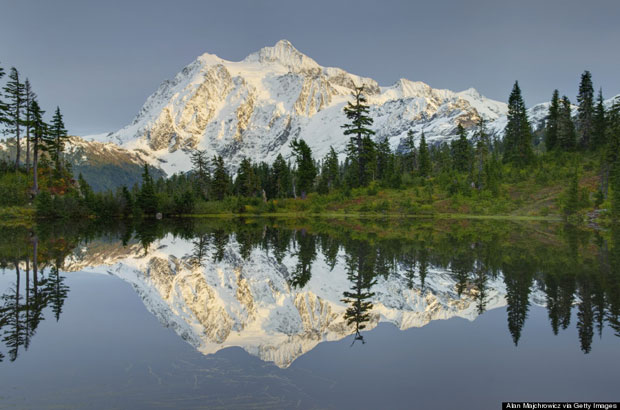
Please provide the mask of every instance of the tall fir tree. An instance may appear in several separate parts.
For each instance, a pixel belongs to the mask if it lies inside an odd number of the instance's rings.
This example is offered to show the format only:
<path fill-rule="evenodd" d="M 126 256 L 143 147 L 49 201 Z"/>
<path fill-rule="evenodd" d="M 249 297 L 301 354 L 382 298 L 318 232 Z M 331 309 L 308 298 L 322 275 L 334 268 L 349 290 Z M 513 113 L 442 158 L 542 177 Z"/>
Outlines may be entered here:
<path fill-rule="evenodd" d="M 259 181 L 251 163 L 247 157 L 242 159 L 234 186 L 236 194 L 246 197 L 253 197 L 257 195 L 260 188 Z"/>
<path fill-rule="evenodd" d="M 419 166 L 418 170 L 421 177 L 429 177 L 431 173 L 431 161 L 429 152 L 428 147 L 426 141 L 424 131 L 421 134 L 418 152 L 419 160 Z"/>
<path fill-rule="evenodd" d="M 8 107 L 4 102 L 1 93 L 0 96 L 0 125 L 7 123 L 7 116 L 6 118 Z M 2 79 L 3 78 L 5 74 L 4 70 L 0 65 L 0 79 Z"/>
<path fill-rule="evenodd" d="M 31 84 L 27 78 L 24 83 L 24 90 L 25 112 L 24 124 L 26 133 L 26 169 L 29 173 L 31 162 L 31 149 L 30 144 L 31 140 L 30 136 L 30 132 L 32 128 L 32 122 L 31 101 L 36 99 L 36 94 L 32 91 Z"/>
<path fill-rule="evenodd" d="M 577 145 L 575 127 L 571 114 L 571 104 L 569 99 L 565 96 L 563 96 L 560 102 L 559 116 L 558 121 L 558 144 L 560 148 L 566 151 L 571 151 L 575 149 Z"/>
<path fill-rule="evenodd" d="M 338 156 L 333 147 L 330 146 L 330 150 L 326 157 L 324 162 L 325 166 L 325 174 L 326 174 L 328 190 L 330 190 L 339 187 L 340 185 L 339 167 Z"/>
<path fill-rule="evenodd" d="M 513 163 L 519 166 L 523 166 L 531 163 L 533 158 L 532 139 L 532 133 L 531 126 L 528 119 L 524 102 L 521 95 L 521 91 L 518 82 L 516 80 L 509 98 L 508 105 L 507 123 L 504 133 L 504 161 Z"/>
<path fill-rule="evenodd" d="M 212 166 L 214 167 L 213 174 L 211 190 L 213 197 L 218 200 L 223 200 L 225 196 L 229 195 L 230 189 L 230 177 L 224 163 L 222 156 L 215 156 L 212 160 Z"/>
<path fill-rule="evenodd" d="M 276 198 L 284 198 L 290 196 L 291 188 L 291 172 L 289 166 L 284 159 L 281 154 L 278 154 L 272 166 L 272 170 L 275 189 L 274 194 Z"/>
<path fill-rule="evenodd" d="M 349 101 L 344 109 L 346 117 L 350 122 L 342 126 L 345 130 L 343 135 L 352 135 L 347 146 L 347 153 L 350 165 L 356 169 L 357 177 L 355 183 L 356 186 L 365 186 L 370 180 L 374 171 L 372 167 L 375 157 L 375 148 L 371 136 L 376 133 L 369 128 L 373 123 L 372 118 L 368 116 L 369 112 L 369 108 L 364 92 L 364 86 L 355 88 L 353 94 L 354 102 Z"/>
<path fill-rule="evenodd" d="M 484 164 L 487 162 L 491 144 L 490 137 L 486 130 L 486 124 L 483 118 L 480 118 L 477 125 L 474 135 L 475 149 L 476 185 L 478 189 L 483 188 L 484 170 Z"/>
<path fill-rule="evenodd" d="M 605 134 L 607 126 L 606 119 L 606 114 L 603 97 L 602 88 L 600 88 L 598 94 L 596 104 L 594 108 L 593 120 L 592 127 L 592 139 L 591 141 L 593 149 L 597 149 L 605 146 L 606 142 Z"/>
<path fill-rule="evenodd" d="M 12 132 L 16 140 L 16 152 L 15 167 L 18 171 L 21 161 L 20 155 L 21 151 L 20 138 L 20 133 L 22 122 L 22 111 L 24 107 L 24 85 L 20 80 L 18 70 L 14 67 L 12 67 L 9 74 L 7 83 L 3 89 L 7 99 L 6 122 L 10 132 Z"/>
<path fill-rule="evenodd" d="M 32 138 L 33 148 L 33 193 L 37 195 L 39 190 L 38 181 L 38 173 L 39 153 L 48 131 L 48 126 L 43 120 L 44 111 L 41 110 L 36 99 L 32 99 L 30 105 L 30 112 L 32 116 L 32 122 L 33 134 Z"/>
<path fill-rule="evenodd" d="M 392 168 L 393 165 L 391 148 L 387 137 L 385 137 L 377 144 L 376 163 L 376 179 L 387 182 L 391 178 L 394 171 Z"/>
<path fill-rule="evenodd" d="M 452 147 L 453 163 L 455 170 L 461 172 L 465 172 L 469 171 L 470 160 L 471 156 L 470 151 L 470 146 L 466 136 L 466 132 L 462 125 L 458 123 L 457 130 L 458 139 L 452 141 Z"/>
<path fill-rule="evenodd" d="M 295 183 L 296 191 L 298 190 L 303 199 L 307 193 L 311 192 L 314 184 L 314 181 L 317 175 L 317 170 L 312 156 L 312 152 L 310 148 L 304 140 L 295 138 L 290 144 L 290 146 L 296 159 Z"/>
<path fill-rule="evenodd" d="M 560 109 L 560 102 L 559 93 L 557 89 L 553 93 L 553 94 L 546 119 L 545 126 L 545 145 L 548 152 L 556 148 L 558 144 L 558 132 Z"/>
<path fill-rule="evenodd" d="M 194 184 L 194 190 L 198 197 L 202 199 L 209 199 L 209 188 L 211 181 L 208 160 L 206 151 L 197 149 L 191 153 L 192 172 Z"/>
<path fill-rule="evenodd" d="M 582 148 L 590 148 L 593 129 L 594 103 L 594 93 L 591 75 L 591 73 L 586 70 L 581 77 L 577 99 L 578 105 L 577 124 L 577 128 L 579 132 L 579 142 Z"/>
<path fill-rule="evenodd" d="M 138 199 L 138 205 L 146 215 L 155 215 L 158 211 L 158 200 L 155 189 L 155 184 L 151 175 L 150 174 L 148 165 L 145 162 L 142 177 L 142 183 L 139 194 Z"/>
<path fill-rule="evenodd" d="M 407 131 L 407 136 L 404 141 L 404 168 L 406 172 L 413 173 L 418 167 L 418 152 L 416 152 L 414 134 L 412 130 Z"/>
<path fill-rule="evenodd" d="M 58 106 L 56 109 L 50 125 L 50 153 L 53 160 L 57 171 L 62 170 L 62 154 L 64 151 L 65 145 L 68 138 L 67 131 L 65 127 L 62 115 Z"/>

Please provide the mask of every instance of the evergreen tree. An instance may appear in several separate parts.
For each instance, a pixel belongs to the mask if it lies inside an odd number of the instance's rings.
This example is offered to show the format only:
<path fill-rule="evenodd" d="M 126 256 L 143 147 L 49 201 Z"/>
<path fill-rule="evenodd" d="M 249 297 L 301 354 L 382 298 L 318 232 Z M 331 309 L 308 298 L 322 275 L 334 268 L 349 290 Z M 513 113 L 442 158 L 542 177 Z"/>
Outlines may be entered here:
<path fill-rule="evenodd" d="M 457 130 L 458 139 L 452 141 L 452 146 L 453 164 L 455 169 L 460 172 L 466 172 L 469 170 L 470 158 L 470 148 L 469 143 L 466 136 L 466 132 L 462 125 L 458 123 Z"/>
<path fill-rule="evenodd" d="M 476 177 L 476 186 L 480 189 L 483 187 L 484 165 L 487 162 L 491 144 L 489 135 L 486 131 L 486 127 L 484 119 L 480 118 L 474 134 L 475 148 Z"/>
<path fill-rule="evenodd" d="M 9 79 L 4 88 L 5 95 L 8 101 L 6 105 L 6 122 L 10 131 L 14 134 L 16 141 L 16 154 L 15 167 L 18 171 L 20 164 L 20 154 L 21 150 L 20 141 L 20 131 L 22 123 L 22 112 L 24 105 L 24 84 L 20 82 L 18 70 L 12 67 L 9 74 L 8 79 Z"/>
<path fill-rule="evenodd" d="M 579 188 L 578 184 L 579 180 L 578 173 L 574 172 L 569 185 L 566 198 L 566 202 L 564 206 L 564 212 L 567 218 L 571 217 L 573 215 L 578 211 L 579 207 Z"/>
<path fill-rule="evenodd" d="M 431 162 L 429 152 L 424 133 L 422 132 L 421 134 L 418 153 L 419 153 L 419 172 L 420 176 L 425 177 L 430 176 L 431 172 Z"/>
<path fill-rule="evenodd" d="M 586 148 L 590 147 L 593 129 L 594 103 L 594 94 L 592 81 L 590 72 L 586 70 L 581 77 L 577 99 L 578 105 L 578 119 L 577 123 L 580 136 L 580 143 L 582 147 Z"/>
<path fill-rule="evenodd" d="M 122 204 L 122 214 L 124 218 L 127 218 L 134 213 L 134 202 L 132 194 L 130 192 L 127 187 L 123 185 L 122 189 L 122 193 L 121 193 L 123 201 Z"/>
<path fill-rule="evenodd" d="M 604 146 L 606 142 L 605 134 L 607 126 L 606 121 L 606 114 L 604 106 L 604 102 L 603 98 L 602 89 L 599 89 L 596 105 L 594 109 L 593 119 L 592 126 L 592 147 L 596 149 Z"/>
<path fill-rule="evenodd" d="M 284 198 L 289 196 L 291 191 L 291 173 L 290 168 L 284 159 L 281 154 L 278 154 L 272 166 L 272 170 L 275 189 L 275 198 Z"/>
<path fill-rule="evenodd" d="M 569 99 L 565 96 L 563 96 L 560 102 L 560 106 L 558 124 L 558 144 L 563 150 L 568 151 L 574 150 L 576 147 L 576 136 L 575 127 L 571 115 L 571 105 Z"/>
<path fill-rule="evenodd" d="M 50 151 L 52 159 L 55 164 L 56 170 L 60 170 L 62 168 L 61 159 L 65 144 L 68 138 L 67 131 L 65 127 L 62 115 L 58 106 L 57 107 L 50 125 Z"/>
<path fill-rule="evenodd" d="M 222 156 L 215 156 L 212 160 L 212 166 L 214 167 L 213 174 L 212 184 L 211 189 L 213 195 L 215 199 L 219 200 L 223 200 L 225 196 L 229 194 L 230 186 L 230 177 L 224 163 Z"/>
<path fill-rule="evenodd" d="M 31 159 L 30 154 L 31 153 L 30 142 L 31 142 L 30 133 L 32 126 L 32 121 L 31 102 L 36 98 L 36 94 L 32 91 L 30 82 L 27 78 L 24 83 L 24 90 L 25 112 L 25 116 L 24 123 L 26 134 L 26 169 L 29 173 L 31 163 Z"/>
<path fill-rule="evenodd" d="M 251 163 L 249 159 L 245 158 L 241 161 L 240 167 L 235 182 L 234 190 L 236 194 L 246 197 L 253 197 L 257 195 L 259 190 L 259 182 Z"/>
<path fill-rule="evenodd" d="M 158 211 L 158 199 L 156 195 L 155 186 L 152 176 L 150 174 L 148 165 L 145 162 L 142 177 L 142 183 L 139 194 L 138 199 L 138 205 L 146 215 L 155 215 Z"/>
<path fill-rule="evenodd" d="M 557 147 L 558 141 L 558 131 L 560 111 L 560 102 L 558 89 L 554 90 L 545 125 L 545 144 L 547 151 L 550 151 Z"/>
<path fill-rule="evenodd" d="M 507 124 L 504 133 L 504 148 L 505 152 L 504 157 L 504 162 L 511 162 L 519 166 L 530 164 L 533 158 L 532 142 L 532 130 L 527 115 L 525 105 L 522 98 L 520 89 L 517 81 L 514 85 L 508 101 L 508 105 Z"/>
<path fill-rule="evenodd" d="M 344 109 L 346 117 L 352 122 L 343 125 L 344 130 L 344 135 L 352 135 L 347 146 L 347 153 L 350 165 L 356 169 L 357 177 L 355 183 L 356 186 L 364 186 L 369 182 L 372 177 L 373 171 L 372 167 L 375 157 L 374 143 L 370 137 L 376 133 L 368 128 L 374 121 L 368 116 L 369 108 L 367 104 L 367 100 L 363 93 L 365 88 L 363 87 L 356 87 L 352 95 L 355 100 L 353 103 L 349 101 L 347 105 Z"/>
<path fill-rule="evenodd" d="M 7 105 L 4 103 L 2 99 L 2 95 L 0 93 L 0 125 L 7 123 L 6 113 L 8 109 Z M 4 69 L 0 66 L 0 80 L 5 74 Z"/>
<path fill-rule="evenodd" d="M 302 197 L 305 198 L 305 195 L 311 191 L 317 174 L 317 170 L 312 157 L 312 152 L 310 148 L 303 139 L 299 139 L 295 138 L 291 143 L 290 146 L 296 159 L 296 166 L 297 168 L 295 173 L 296 187 L 299 191 Z"/>
<path fill-rule="evenodd" d="M 414 172 L 418 165 L 417 162 L 417 156 L 414 138 L 414 134 L 412 130 L 407 131 L 407 137 L 405 138 L 404 145 L 405 152 L 404 153 L 404 168 L 406 172 Z"/>
<path fill-rule="evenodd" d="M 196 149 L 191 155 L 192 168 L 195 184 L 195 190 L 200 198 L 207 199 L 209 195 L 208 190 L 210 183 L 210 176 L 208 160 L 206 151 Z"/>
<path fill-rule="evenodd" d="M 377 152 L 376 157 L 377 169 L 376 178 L 386 182 L 390 180 L 394 171 L 392 168 L 393 165 L 391 148 L 387 137 L 384 137 L 377 145 Z"/>
<path fill-rule="evenodd" d="M 613 220 L 616 222 L 620 221 L 620 164 L 615 164 L 612 175 L 611 179 L 612 189 L 612 195 L 611 197 L 612 207 L 611 211 Z"/>
<path fill-rule="evenodd" d="M 33 193 L 38 195 L 38 165 L 40 146 L 43 144 L 47 134 L 48 126 L 42 119 L 44 112 L 40 108 L 36 99 L 31 99 L 30 110 L 29 110 L 32 116 L 32 121 L 33 135 L 32 139 L 33 145 Z"/>
<path fill-rule="evenodd" d="M 330 190 L 336 188 L 340 186 L 339 165 L 338 160 L 338 156 L 334 149 L 330 145 L 330 151 L 327 155 L 324 162 L 325 164 L 325 171 L 327 179 L 328 189 Z"/>

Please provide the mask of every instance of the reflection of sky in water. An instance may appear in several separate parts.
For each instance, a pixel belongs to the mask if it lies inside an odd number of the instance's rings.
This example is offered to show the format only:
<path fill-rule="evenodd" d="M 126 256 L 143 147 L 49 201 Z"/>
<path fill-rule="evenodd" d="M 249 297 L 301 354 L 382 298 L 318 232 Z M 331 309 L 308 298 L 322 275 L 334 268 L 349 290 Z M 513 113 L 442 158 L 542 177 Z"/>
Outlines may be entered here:
<path fill-rule="evenodd" d="M 57 406 L 82 408 L 151 408 L 155 407 L 198 408 L 256 408 L 260 403 L 268 408 L 325 408 L 444 408 L 452 404 L 470 408 L 498 408 L 500 402 L 508 400 L 570 400 L 593 401 L 616 400 L 617 382 L 620 371 L 617 366 L 618 340 L 607 327 L 601 340 L 596 335 L 592 352 L 585 356 L 579 349 L 574 316 L 570 328 L 556 336 L 551 332 L 545 308 L 531 306 L 519 345 L 515 347 L 506 328 L 506 310 L 501 308 L 487 312 L 472 322 L 460 319 L 432 322 L 424 327 L 401 331 L 386 323 L 365 334 L 367 344 L 351 346 L 352 336 L 339 341 L 322 343 L 285 369 L 263 362 L 238 348 L 225 349 L 207 357 L 198 353 L 171 330 L 163 327 L 145 308 L 141 300 L 127 283 L 113 277 L 81 273 L 69 273 L 66 280 L 71 289 L 58 324 L 51 314 L 41 323 L 28 351 L 15 361 L 0 363 L 0 401 L 19 407 L 43 408 Z M 1 276 L 3 286 L 12 273 L 7 271 Z"/>

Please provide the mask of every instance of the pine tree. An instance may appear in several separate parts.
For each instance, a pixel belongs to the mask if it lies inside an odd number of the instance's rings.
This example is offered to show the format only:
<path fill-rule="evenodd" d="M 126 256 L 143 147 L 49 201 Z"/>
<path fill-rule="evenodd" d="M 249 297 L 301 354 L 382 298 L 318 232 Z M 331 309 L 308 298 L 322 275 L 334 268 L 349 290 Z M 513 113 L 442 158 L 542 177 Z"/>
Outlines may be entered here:
<path fill-rule="evenodd" d="M 214 167 L 213 174 L 212 184 L 211 189 L 213 195 L 215 199 L 219 200 L 223 200 L 225 196 L 229 194 L 230 190 L 230 177 L 224 163 L 222 156 L 215 156 L 212 160 L 212 166 Z"/>
<path fill-rule="evenodd" d="M 290 168 L 284 159 L 281 154 L 278 154 L 272 166 L 272 170 L 274 183 L 275 187 L 275 198 L 284 198 L 289 196 L 291 191 L 291 175 Z"/>
<path fill-rule="evenodd" d="M 548 152 L 556 148 L 558 144 L 558 129 L 559 123 L 560 103 L 559 94 L 558 89 L 554 90 L 545 125 L 545 145 Z"/>
<path fill-rule="evenodd" d="M 325 159 L 325 168 L 327 179 L 328 189 L 330 190 L 336 188 L 340 186 L 340 182 L 339 167 L 338 156 L 334 149 L 330 145 L 330 151 L 327 155 Z"/>
<path fill-rule="evenodd" d="M 476 185 L 480 190 L 483 185 L 482 181 L 484 173 L 484 165 L 487 161 L 491 143 L 489 135 L 486 131 L 486 127 L 484 119 L 480 118 L 476 130 L 474 134 L 475 148 L 476 176 Z"/>
<path fill-rule="evenodd" d="M 508 101 L 508 105 L 507 124 L 505 129 L 504 142 L 504 147 L 505 151 L 504 158 L 504 162 L 511 162 L 519 166 L 530 164 L 533 158 L 532 142 L 532 132 L 519 86 L 517 81 L 514 85 Z"/>
<path fill-rule="evenodd" d="M 578 107 L 577 123 L 580 136 L 580 145 L 584 148 L 589 148 L 591 143 L 594 111 L 594 94 L 592 81 L 590 72 L 586 70 L 581 77 L 577 99 Z"/>
<path fill-rule="evenodd" d="M 296 181 L 296 187 L 299 191 L 302 197 L 305 198 L 305 195 L 311 191 L 317 174 L 317 170 L 312 157 L 312 152 L 310 148 L 303 139 L 299 139 L 295 138 L 290 144 L 290 146 L 296 159 L 296 164 L 297 168 L 295 173 Z"/>
<path fill-rule="evenodd" d="M 241 161 L 240 167 L 235 182 L 234 188 L 237 195 L 247 197 L 253 197 L 257 195 L 259 191 L 259 182 L 251 163 L 249 159 L 245 158 Z"/>
<path fill-rule="evenodd" d="M 32 122 L 31 101 L 36 99 L 36 94 L 32 91 L 30 82 L 27 78 L 24 83 L 24 92 L 25 110 L 25 114 L 24 125 L 26 129 L 26 169 L 29 173 L 31 162 L 31 158 L 30 154 L 31 152 L 30 141 L 31 143 L 30 133 L 32 126 Z"/>
<path fill-rule="evenodd" d="M 6 116 L 8 108 L 8 106 L 4 103 L 2 99 L 2 95 L 0 93 L 0 125 L 5 124 L 8 122 Z M 0 80 L 5 74 L 4 69 L 0 66 Z"/>
<path fill-rule="evenodd" d="M 418 165 L 417 162 L 417 154 L 415 145 L 414 134 L 412 130 L 407 131 L 407 137 L 405 138 L 404 145 L 405 152 L 404 153 L 404 167 L 407 172 L 414 172 Z"/>
<path fill-rule="evenodd" d="M 67 131 L 64 124 L 62 115 L 58 106 L 56 109 L 50 125 L 50 150 L 52 159 L 55 163 L 55 167 L 58 171 L 62 168 L 61 157 L 64 150 L 65 144 L 68 138 Z"/>
<path fill-rule="evenodd" d="M 377 145 L 376 161 L 377 165 L 376 167 L 377 171 L 376 178 L 386 182 L 390 180 L 394 171 L 392 168 L 393 164 L 393 161 L 391 161 L 392 154 L 389 142 L 386 136 Z"/>
<path fill-rule="evenodd" d="M 6 114 L 6 122 L 8 125 L 9 129 L 14 135 L 16 139 L 16 154 L 15 167 L 18 171 L 20 164 L 20 154 L 21 150 L 20 141 L 20 132 L 22 121 L 22 112 L 24 105 L 24 84 L 20 82 L 18 70 L 12 67 L 8 77 L 8 81 L 3 89 L 8 100 Z"/>
<path fill-rule="evenodd" d="M 355 100 L 354 102 L 349 102 L 344 109 L 346 117 L 352 122 L 342 126 L 345 130 L 343 135 L 352 135 L 347 146 L 347 153 L 350 164 L 357 170 L 356 186 L 364 186 L 370 181 L 373 171 L 372 167 L 375 154 L 374 149 L 374 143 L 370 137 L 376 133 L 368 128 L 374 121 L 368 116 L 369 108 L 367 104 L 367 100 L 363 93 L 365 88 L 363 87 L 356 87 L 352 95 Z"/>
<path fill-rule="evenodd" d="M 38 165 L 40 146 L 46 137 L 48 128 L 47 124 L 42 119 L 44 112 L 40 108 L 36 99 L 32 99 L 31 101 L 29 110 L 32 116 L 32 120 L 33 135 L 32 139 L 33 145 L 33 193 L 38 195 Z"/>
<path fill-rule="evenodd" d="M 210 175 L 207 155 L 205 150 L 195 150 L 191 155 L 192 169 L 195 185 L 194 189 L 199 197 L 203 199 L 207 199 L 209 195 Z"/>
<path fill-rule="evenodd" d="M 419 172 L 420 176 L 425 177 L 430 176 L 431 170 L 431 162 L 429 152 L 424 133 L 422 132 L 420 139 L 419 147 L 418 151 L 419 161 Z"/>
<path fill-rule="evenodd" d="M 605 133 L 607 127 L 606 120 L 606 114 L 604 106 L 604 102 L 603 98 L 602 89 L 600 89 L 597 98 L 597 102 L 594 110 L 592 126 L 592 147 L 596 149 L 604 146 L 606 142 Z"/>
<path fill-rule="evenodd" d="M 563 96 L 560 102 L 560 106 L 558 122 L 558 144 L 560 148 L 566 151 L 570 151 L 576 149 L 576 136 L 575 127 L 571 115 L 571 105 L 569 99 L 565 96 Z"/>
<path fill-rule="evenodd" d="M 458 123 L 457 130 L 458 139 L 452 141 L 453 155 L 453 164 L 455 169 L 460 172 L 466 172 L 469 170 L 470 158 L 470 148 L 469 143 L 466 136 L 466 132 L 462 125 Z"/>
<path fill-rule="evenodd" d="M 148 165 L 145 162 L 142 177 L 142 183 L 139 194 L 138 199 L 138 205 L 146 215 L 155 215 L 158 210 L 158 199 L 156 195 L 155 186 L 152 176 L 150 174 Z"/>

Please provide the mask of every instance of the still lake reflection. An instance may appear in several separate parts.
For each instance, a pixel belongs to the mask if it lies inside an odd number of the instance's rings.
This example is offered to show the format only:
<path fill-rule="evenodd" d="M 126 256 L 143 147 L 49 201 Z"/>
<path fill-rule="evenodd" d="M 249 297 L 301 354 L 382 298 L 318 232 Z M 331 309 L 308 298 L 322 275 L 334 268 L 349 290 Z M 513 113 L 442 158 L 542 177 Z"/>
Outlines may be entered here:
<path fill-rule="evenodd" d="M 430 220 L 241 220 L 199 219 L 96 226 L 39 226 L 35 229 L 3 228 L 0 244 L 0 362 L 0 407 L 35 408 L 379 408 L 500 408 L 503 400 L 611 401 L 619 399 L 620 327 L 620 232 L 595 233 L 557 224 Z"/>

